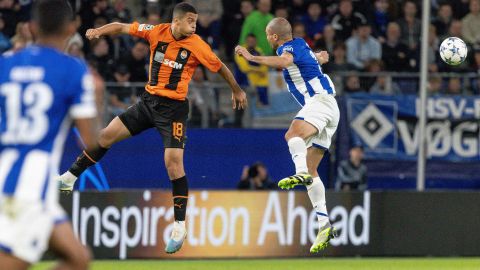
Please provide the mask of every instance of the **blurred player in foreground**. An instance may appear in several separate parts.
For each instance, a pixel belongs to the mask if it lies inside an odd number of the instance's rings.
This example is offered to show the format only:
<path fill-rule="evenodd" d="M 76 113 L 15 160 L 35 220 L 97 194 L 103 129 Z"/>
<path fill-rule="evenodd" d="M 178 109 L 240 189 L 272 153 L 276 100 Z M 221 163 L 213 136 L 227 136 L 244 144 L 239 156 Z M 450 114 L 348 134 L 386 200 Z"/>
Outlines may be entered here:
<path fill-rule="evenodd" d="M 189 106 L 187 98 L 188 85 L 196 67 L 201 64 L 213 72 L 219 73 L 227 82 L 232 90 L 233 108 L 244 109 L 247 104 L 246 94 L 238 85 L 229 69 L 221 62 L 208 45 L 195 32 L 198 15 L 194 7 L 187 3 L 179 3 L 174 7 L 172 23 L 155 25 L 140 24 L 136 22 L 131 24 L 111 23 L 96 29 L 89 29 L 86 34 L 88 39 L 98 38 L 103 35 L 118 34 L 128 34 L 145 39 L 150 43 L 151 57 L 150 55 L 149 81 L 146 86 L 140 102 L 128 108 L 126 112 L 115 118 L 99 134 L 97 151 L 84 151 L 66 173 L 60 177 L 60 189 L 64 191 L 71 191 L 76 180 L 86 169 L 99 161 L 113 144 L 151 128 L 155 128 L 162 136 L 165 150 L 164 156 L 166 169 L 172 184 L 172 190 L 175 222 L 173 224 L 172 236 L 165 249 L 167 253 L 174 253 L 180 249 L 186 236 L 185 219 L 188 196 L 188 184 L 184 169 L 183 158 L 186 135 L 186 123 L 189 111 Z"/>
<path fill-rule="evenodd" d="M 0 269 L 26 269 L 32 264 L 38 261 L 48 247 L 63 259 L 55 269 L 87 269 L 90 260 L 88 250 L 75 238 L 72 227 L 58 201 L 57 183 L 54 178 L 58 173 L 58 167 L 63 150 L 63 145 L 73 119 L 83 139 L 90 151 L 94 151 L 95 139 L 94 118 L 97 112 L 94 97 L 93 81 L 84 63 L 79 60 L 62 53 L 69 39 L 76 31 L 73 11 L 66 0 L 39 0 L 34 3 L 31 26 L 37 43 L 7 57 L 0 56 L 0 242 Z"/>
<path fill-rule="evenodd" d="M 285 135 L 296 170 L 296 174 L 279 181 L 278 186 L 284 189 L 290 189 L 297 185 L 305 185 L 314 208 L 316 212 L 320 228 L 317 237 L 310 250 L 313 254 L 325 248 L 330 240 L 336 236 L 335 228 L 330 225 L 325 198 L 325 188 L 318 174 L 317 169 L 325 152 L 330 146 L 332 137 L 337 129 L 339 118 L 339 110 L 335 98 L 335 88 L 330 78 L 322 72 L 320 65 L 328 62 L 328 52 L 314 53 L 302 38 L 292 38 L 292 29 L 290 23 L 284 18 L 275 18 L 266 27 L 267 40 L 276 51 L 278 56 L 252 56 L 245 47 L 237 46 L 235 52 L 250 61 L 276 68 L 282 68 L 285 80 L 291 93 L 302 107 Z"/>

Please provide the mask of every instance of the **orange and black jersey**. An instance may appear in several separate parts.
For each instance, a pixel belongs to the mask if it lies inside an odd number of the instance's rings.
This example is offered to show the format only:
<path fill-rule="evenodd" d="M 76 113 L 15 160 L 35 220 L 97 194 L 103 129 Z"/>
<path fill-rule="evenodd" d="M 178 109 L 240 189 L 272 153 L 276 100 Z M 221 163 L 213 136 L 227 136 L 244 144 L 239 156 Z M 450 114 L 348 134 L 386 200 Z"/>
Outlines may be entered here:
<path fill-rule="evenodd" d="M 149 81 L 145 88 L 150 94 L 157 95 L 177 100 L 185 100 L 188 92 L 188 85 L 196 67 L 201 64 L 213 72 L 218 72 L 222 65 L 222 63 L 219 59 L 212 51 L 208 44 L 203 41 L 198 35 L 194 34 L 182 40 L 175 40 L 171 32 L 171 24 L 163 24 L 155 25 L 141 24 L 134 22 L 130 28 L 130 34 L 139 37 L 146 39 L 150 44 L 150 52 Z"/>

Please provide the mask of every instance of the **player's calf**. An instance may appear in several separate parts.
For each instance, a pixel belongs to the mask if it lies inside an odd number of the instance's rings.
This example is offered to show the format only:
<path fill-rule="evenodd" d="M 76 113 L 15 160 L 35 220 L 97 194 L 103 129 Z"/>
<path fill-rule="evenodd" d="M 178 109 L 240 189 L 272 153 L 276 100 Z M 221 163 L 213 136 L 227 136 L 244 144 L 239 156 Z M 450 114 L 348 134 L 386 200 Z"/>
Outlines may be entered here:
<path fill-rule="evenodd" d="M 99 146 L 94 149 L 89 150 L 85 150 L 78 156 L 76 160 L 71 166 L 68 171 L 61 175 L 58 179 L 59 190 L 63 193 L 68 193 L 72 192 L 74 184 L 78 177 L 86 170 L 93 165 L 103 157 L 109 149 Z"/>

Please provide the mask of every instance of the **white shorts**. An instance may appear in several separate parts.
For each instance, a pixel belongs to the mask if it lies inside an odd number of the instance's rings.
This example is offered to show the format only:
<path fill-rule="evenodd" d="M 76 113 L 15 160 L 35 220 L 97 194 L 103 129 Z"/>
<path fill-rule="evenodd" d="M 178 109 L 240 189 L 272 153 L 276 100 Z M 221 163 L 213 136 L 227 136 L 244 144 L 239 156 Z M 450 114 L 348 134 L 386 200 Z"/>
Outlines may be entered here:
<path fill-rule="evenodd" d="M 68 220 L 64 211 L 58 203 L 56 203 L 48 207 L 44 204 L 40 202 L 24 201 L 18 201 L 11 197 L 3 197 L 0 194 L 0 251 L 7 253 L 24 261 L 32 264 L 39 261 L 48 247 L 49 240 L 53 229 L 55 225 L 64 222 Z"/>
<path fill-rule="evenodd" d="M 304 106 L 295 117 L 295 119 L 303 120 L 311 124 L 318 129 L 318 133 L 314 135 L 306 140 L 307 148 L 312 146 L 326 150 L 328 150 L 331 144 L 332 138 L 338 126 L 340 114 L 338 106 L 335 97 L 332 95 L 315 95 L 313 98 L 307 99 Z"/>

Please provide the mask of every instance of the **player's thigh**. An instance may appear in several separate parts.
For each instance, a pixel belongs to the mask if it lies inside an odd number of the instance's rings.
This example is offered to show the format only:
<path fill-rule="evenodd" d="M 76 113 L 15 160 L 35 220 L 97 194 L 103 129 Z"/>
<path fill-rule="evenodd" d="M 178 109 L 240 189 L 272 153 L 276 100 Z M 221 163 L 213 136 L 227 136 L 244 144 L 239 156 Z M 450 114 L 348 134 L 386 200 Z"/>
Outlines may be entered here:
<path fill-rule="evenodd" d="M 320 163 L 323 158 L 325 151 L 325 150 L 314 146 L 307 148 L 307 167 L 310 175 L 317 176 L 317 170 Z"/>
<path fill-rule="evenodd" d="M 114 143 L 122 140 L 129 137 L 134 136 L 148 129 L 153 127 L 153 119 L 154 117 L 150 109 L 143 99 L 141 101 L 131 106 L 124 112 L 112 120 L 102 133 L 105 132 L 105 138 L 110 139 Z"/>
<path fill-rule="evenodd" d="M 9 254 L 5 253 L 5 251 L 0 251 L 0 270 L 20 270 L 27 269 L 31 265 L 30 264 L 20 259 Z"/>
<path fill-rule="evenodd" d="M 50 238 L 49 245 L 50 250 L 54 252 L 58 256 L 69 262 L 74 263 L 78 266 L 83 267 L 81 266 L 87 267 L 90 261 L 90 254 L 88 249 L 80 243 L 80 242 L 75 236 L 70 222 L 64 222 L 59 224 L 54 227 Z"/>
<path fill-rule="evenodd" d="M 186 141 L 186 125 L 189 112 L 189 107 L 188 100 L 182 101 L 160 97 L 156 97 L 157 103 L 151 107 L 154 124 L 155 127 L 162 137 L 165 149 L 174 148 L 184 149 Z"/>
<path fill-rule="evenodd" d="M 294 137 L 300 137 L 305 140 L 306 139 L 318 133 L 318 129 L 315 126 L 308 122 L 303 120 L 298 119 L 294 119 L 291 124 L 286 134 L 285 133 L 285 138 L 287 141 Z"/>
<path fill-rule="evenodd" d="M 336 122 L 338 123 L 338 107 L 335 98 L 329 95 L 317 95 L 309 100 L 296 116 L 286 135 L 287 140 L 293 137 L 301 137 L 305 140 L 315 135 L 322 133 L 327 126 L 332 125 Z"/>
<path fill-rule="evenodd" d="M 115 143 L 125 139 L 131 136 L 130 131 L 126 128 L 125 124 L 121 121 L 119 117 L 115 117 L 105 128 L 101 130 L 99 138 L 99 143 L 102 147 L 106 147 L 107 148 L 114 144 Z"/>

